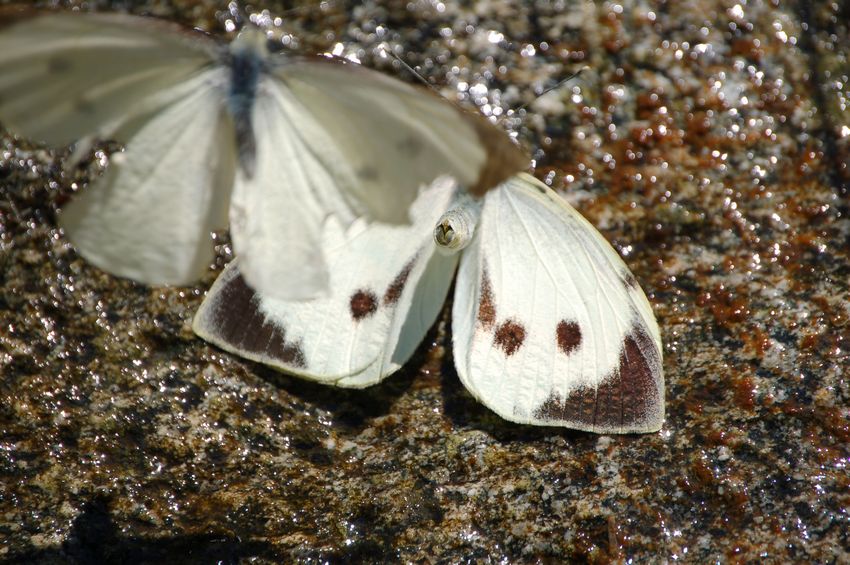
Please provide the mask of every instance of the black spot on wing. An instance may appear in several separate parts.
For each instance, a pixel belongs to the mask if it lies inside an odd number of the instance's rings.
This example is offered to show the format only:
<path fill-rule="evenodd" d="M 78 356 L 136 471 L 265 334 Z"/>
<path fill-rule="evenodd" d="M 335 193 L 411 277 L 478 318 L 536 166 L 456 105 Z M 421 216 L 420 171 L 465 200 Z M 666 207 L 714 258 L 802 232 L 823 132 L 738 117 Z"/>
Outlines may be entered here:
<path fill-rule="evenodd" d="M 282 325 L 268 320 L 258 307 L 258 298 L 253 290 L 249 287 L 240 274 L 229 281 L 220 291 L 211 316 L 212 323 L 215 327 L 215 334 L 232 347 L 244 352 L 263 355 L 277 360 L 282 364 L 302 368 L 306 366 L 305 358 L 298 343 L 289 343 L 286 338 L 286 330 Z"/>
<path fill-rule="evenodd" d="M 362 289 L 357 291 L 351 296 L 350 303 L 350 310 L 352 318 L 356 321 L 358 321 L 372 315 L 377 311 L 378 303 L 378 299 L 372 291 Z"/>

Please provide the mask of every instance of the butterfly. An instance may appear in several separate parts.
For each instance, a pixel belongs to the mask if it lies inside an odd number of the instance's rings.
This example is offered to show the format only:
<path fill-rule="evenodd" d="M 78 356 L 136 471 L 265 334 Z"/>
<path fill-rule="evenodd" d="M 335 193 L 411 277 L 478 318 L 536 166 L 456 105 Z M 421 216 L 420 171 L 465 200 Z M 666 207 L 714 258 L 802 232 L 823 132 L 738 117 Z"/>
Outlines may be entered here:
<path fill-rule="evenodd" d="M 328 224 L 321 241 L 329 259 L 331 292 L 327 298 L 303 302 L 275 300 L 254 291 L 245 283 L 238 258 L 227 266 L 212 287 L 192 322 L 195 334 L 225 350 L 311 380 L 342 387 L 362 388 L 379 382 L 406 363 L 438 316 L 456 272 L 451 328 L 454 363 L 462 383 L 475 398 L 507 420 L 524 424 L 562 426 L 601 433 L 651 432 L 660 429 L 664 415 L 664 385 L 660 333 L 649 302 L 626 265 L 598 231 L 556 193 L 531 175 L 520 173 L 477 200 L 460 191 L 450 179 L 439 179 L 420 195 L 412 207 L 413 224 L 406 226 L 356 222 L 347 229 L 340 222 Z"/>
<path fill-rule="evenodd" d="M 450 175 L 477 196 L 527 166 L 528 159 L 506 134 L 481 116 L 463 111 L 434 94 L 339 58 L 293 56 L 269 51 L 266 35 L 256 27 L 247 27 L 227 46 L 205 34 L 155 19 L 119 14 L 27 11 L 4 9 L 0 16 L 0 121 L 13 132 L 60 147 L 76 142 L 75 155 L 85 154 L 97 138 L 123 142 L 124 152 L 113 154 L 104 175 L 79 192 L 59 214 L 58 223 L 83 257 L 108 272 L 149 284 L 190 284 L 208 269 L 214 255 L 210 232 L 229 226 L 245 281 L 265 295 L 288 299 L 310 298 L 328 292 L 329 275 L 319 233 L 331 215 L 347 226 L 360 217 L 385 223 L 410 225 L 409 209 L 421 188 L 441 175 Z"/>

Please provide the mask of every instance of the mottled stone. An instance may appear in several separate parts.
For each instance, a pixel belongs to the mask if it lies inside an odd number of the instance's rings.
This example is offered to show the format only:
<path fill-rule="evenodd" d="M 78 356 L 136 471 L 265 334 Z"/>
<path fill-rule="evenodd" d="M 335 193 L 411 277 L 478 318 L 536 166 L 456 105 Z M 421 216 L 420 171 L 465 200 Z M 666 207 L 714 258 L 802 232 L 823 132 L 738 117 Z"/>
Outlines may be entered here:
<path fill-rule="evenodd" d="M 500 123 L 536 155 L 536 175 L 561 190 L 618 248 L 655 308 L 665 345 L 667 420 L 660 434 L 608 437 L 560 429 L 522 426 L 503 421 L 464 392 L 452 366 L 446 316 L 405 369 L 382 384 L 362 391 L 339 390 L 288 377 L 215 349 L 191 334 L 190 319 L 229 251 L 224 239 L 216 269 L 192 288 L 148 288 L 104 274 L 78 257 L 55 226 L 56 209 L 101 166 L 94 161 L 63 171 L 65 152 L 50 153 L 23 140 L 0 140 L 0 560 L 161 562 L 189 554 L 201 561 L 424 561 L 536 561 L 847 562 L 850 558 L 850 432 L 848 358 L 850 256 L 848 210 L 848 12 L 837 3 L 732 3 L 713 0 L 659 3 L 495 1 L 464 5 L 440 2 L 365 2 L 349 13 L 340 1 L 291 13 L 279 2 L 252 2 L 280 16 L 302 52 L 330 51 L 338 42 L 365 64 L 412 81 L 411 75 L 378 50 L 384 41 L 445 95 L 485 111 L 531 106 Z M 135 2 L 132 7 L 222 34 L 221 2 Z M 535 101 L 535 90 L 552 85 L 583 65 L 591 66 L 579 78 Z"/>

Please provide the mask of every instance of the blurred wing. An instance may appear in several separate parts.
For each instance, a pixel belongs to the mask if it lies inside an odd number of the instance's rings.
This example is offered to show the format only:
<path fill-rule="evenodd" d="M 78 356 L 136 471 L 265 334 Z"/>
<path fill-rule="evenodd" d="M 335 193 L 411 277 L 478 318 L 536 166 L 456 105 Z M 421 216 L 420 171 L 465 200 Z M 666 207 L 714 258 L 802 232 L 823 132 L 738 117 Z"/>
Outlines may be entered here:
<path fill-rule="evenodd" d="M 371 220 L 399 223 L 409 222 L 408 209 L 422 187 L 442 175 L 451 176 L 477 196 L 528 166 L 529 160 L 504 132 L 479 115 L 466 112 L 438 96 L 377 72 L 336 59 L 314 58 L 309 60 L 288 58 L 282 60 L 272 73 L 291 94 L 294 109 L 313 125 L 307 129 L 296 128 L 294 133 L 328 173 L 330 184 L 325 189 L 358 216 L 364 215 Z"/>
<path fill-rule="evenodd" d="M 463 187 L 480 187 L 503 179 L 528 163 L 505 134 L 478 116 L 468 115 L 442 99 L 361 67 L 320 59 L 309 62 L 287 60 L 259 82 L 252 122 L 256 141 L 256 162 L 254 175 L 238 174 L 231 213 L 231 227 L 235 251 L 240 257 L 240 269 L 247 284 L 265 296 L 284 300 L 311 299 L 328 292 L 327 265 L 319 244 L 319 227 L 331 213 L 347 227 L 356 217 L 391 223 L 409 223 L 409 208 L 423 186 L 446 174 L 458 179 Z"/>
<path fill-rule="evenodd" d="M 433 226 L 452 198 L 453 190 L 451 183 L 436 183 L 419 197 L 412 210 L 413 224 L 405 226 L 357 221 L 347 231 L 334 216 L 326 222 L 320 246 L 329 265 L 329 296 L 309 301 L 291 301 L 277 300 L 253 291 L 241 274 L 243 255 L 230 264 L 216 281 L 195 317 L 193 329 L 202 338 L 235 354 L 308 379 L 337 386 L 359 388 L 374 384 L 398 369 L 412 354 L 441 310 L 456 264 L 456 259 L 435 254 L 431 238 Z M 282 255 L 290 251 L 283 245 Z"/>
<path fill-rule="evenodd" d="M 261 93 L 254 104 L 252 118 L 255 141 L 255 162 L 251 176 L 241 167 L 237 173 L 230 213 L 230 226 L 235 254 L 240 257 L 240 270 L 248 285 L 264 296 L 287 300 L 306 300 L 326 295 L 329 288 L 326 251 L 321 242 L 322 227 L 331 213 L 346 227 L 354 220 L 354 216 L 334 195 L 334 185 L 329 173 L 296 131 L 317 127 L 299 113 L 288 93 L 265 79 L 260 84 Z"/>
<path fill-rule="evenodd" d="M 661 337 L 649 303 L 626 266 L 597 230 L 554 192 L 529 175 L 522 174 L 487 195 L 472 244 L 464 251 L 458 275 L 453 313 L 454 355 L 459 376 L 472 395 L 506 419 L 521 423 L 564 426 L 601 433 L 651 432 L 661 428 L 664 412 Z"/>
<path fill-rule="evenodd" d="M 227 207 L 234 178 L 235 152 L 231 122 L 223 107 L 220 85 L 223 71 L 216 68 L 180 86 L 185 96 L 127 133 L 129 141 L 122 153 L 113 154 L 106 172 L 80 191 L 60 213 L 59 224 L 82 256 L 103 270 L 147 284 L 191 284 L 208 268 L 213 258 L 213 249 L 210 232 L 227 226 Z"/>
<path fill-rule="evenodd" d="M 154 110 L 172 101 L 168 96 L 177 92 L 169 89 L 214 61 L 216 44 L 202 34 L 186 31 L 178 26 L 152 19 L 119 14 L 86 14 L 66 12 L 45 12 L 7 8 L 0 11 L 0 122 L 16 133 L 57 146 L 66 145 L 88 135 L 108 137 L 126 121 Z"/>

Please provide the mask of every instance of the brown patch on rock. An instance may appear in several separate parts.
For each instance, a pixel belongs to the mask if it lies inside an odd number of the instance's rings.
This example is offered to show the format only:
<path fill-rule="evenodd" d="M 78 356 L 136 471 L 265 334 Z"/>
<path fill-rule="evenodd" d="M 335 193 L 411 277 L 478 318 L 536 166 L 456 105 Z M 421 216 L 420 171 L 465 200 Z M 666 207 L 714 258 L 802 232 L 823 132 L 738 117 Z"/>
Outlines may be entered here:
<path fill-rule="evenodd" d="M 515 321 L 509 319 L 502 323 L 496 330 L 494 337 L 494 343 L 502 349 L 506 356 L 512 356 L 522 345 L 526 336 L 526 332 L 523 326 Z"/>
<path fill-rule="evenodd" d="M 350 311 L 353 319 L 358 321 L 371 315 L 377 310 L 378 304 L 378 300 L 374 293 L 368 290 L 357 290 L 352 296 L 350 300 Z"/>
<path fill-rule="evenodd" d="M 565 355 L 569 355 L 581 345 L 582 337 L 581 329 L 578 323 L 573 321 L 561 320 L 556 329 L 556 335 L 558 347 Z"/>
<path fill-rule="evenodd" d="M 383 303 L 386 305 L 392 305 L 396 304 L 406 284 L 408 278 L 416 261 L 416 257 L 406 264 L 385 291 L 383 298 Z"/>
<path fill-rule="evenodd" d="M 743 409 L 752 411 L 755 406 L 756 392 L 756 386 L 752 378 L 748 377 L 734 378 L 732 382 L 733 397 L 737 405 Z"/>

